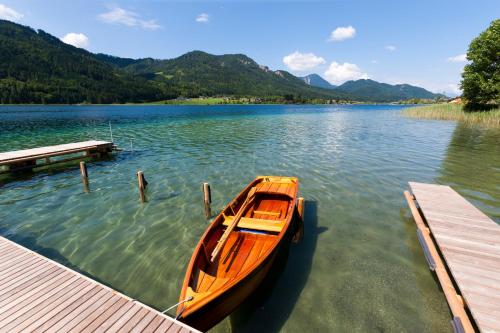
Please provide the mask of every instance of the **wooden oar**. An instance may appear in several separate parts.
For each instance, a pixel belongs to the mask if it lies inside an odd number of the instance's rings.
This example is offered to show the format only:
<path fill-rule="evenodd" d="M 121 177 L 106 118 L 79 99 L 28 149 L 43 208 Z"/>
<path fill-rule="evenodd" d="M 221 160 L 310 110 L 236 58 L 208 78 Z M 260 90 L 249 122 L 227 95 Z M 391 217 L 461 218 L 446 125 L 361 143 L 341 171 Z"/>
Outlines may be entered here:
<path fill-rule="evenodd" d="M 235 216 L 232 222 L 227 228 L 219 240 L 211 255 L 211 262 L 214 262 L 220 253 L 221 250 L 224 246 L 228 239 L 229 235 L 237 225 L 239 221 L 243 215 L 247 207 L 251 202 L 254 198 L 255 193 L 256 191 L 256 187 L 252 187 L 247 196 L 245 201 L 238 212 Z"/>

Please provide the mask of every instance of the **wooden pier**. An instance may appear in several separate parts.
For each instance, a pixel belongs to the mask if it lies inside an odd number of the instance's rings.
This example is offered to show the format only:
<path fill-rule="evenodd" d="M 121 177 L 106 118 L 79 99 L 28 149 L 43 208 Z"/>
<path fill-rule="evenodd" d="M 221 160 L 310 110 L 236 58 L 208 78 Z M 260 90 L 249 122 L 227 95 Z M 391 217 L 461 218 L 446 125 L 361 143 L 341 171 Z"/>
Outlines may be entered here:
<path fill-rule="evenodd" d="M 411 209 L 417 228 L 417 234 L 430 268 L 437 275 L 453 316 L 452 324 L 456 332 L 500 332 L 500 226 L 462 197 L 449 186 L 437 185 L 409 182 L 411 193 L 405 191 L 405 196 Z"/>
<path fill-rule="evenodd" d="M 0 236 L 0 332 L 164 332 L 199 332 L 180 322 L 83 275 L 74 271 Z"/>
<path fill-rule="evenodd" d="M 5 172 L 11 172 L 29 169 L 57 163 L 65 162 L 76 159 L 80 159 L 83 157 L 91 157 L 111 152 L 114 146 L 112 142 L 91 140 L 93 141 L 88 141 L 43 147 L 14 151 L 0 153 L 0 173 Z M 54 158 L 67 155 L 83 153 L 83 155 L 69 158 L 55 159 Z"/>

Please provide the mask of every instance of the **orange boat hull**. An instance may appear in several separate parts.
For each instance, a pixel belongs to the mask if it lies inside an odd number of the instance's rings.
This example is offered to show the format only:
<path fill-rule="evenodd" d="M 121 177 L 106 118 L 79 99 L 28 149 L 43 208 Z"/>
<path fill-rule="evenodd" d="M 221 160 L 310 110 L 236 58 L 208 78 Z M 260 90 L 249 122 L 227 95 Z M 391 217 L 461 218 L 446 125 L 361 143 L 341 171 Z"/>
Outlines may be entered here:
<path fill-rule="evenodd" d="M 217 324 L 229 315 L 255 291 L 260 285 L 267 275 L 273 264 L 278 254 L 282 249 L 284 244 L 280 244 L 272 254 L 258 268 L 239 283 L 226 291 L 203 308 L 185 317 L 181 317 L 181 321 L 203 332 L 208 330 Z M 287 239 L 283 238 L 282 243 L 290 241 L 293 227 L 289 227 L 289 232 L 290 236 L 287 235 Z"/>
<path fill-rule="evenodd" d="M 256 178 L 234 199 L 230 202 L 214 220 L 199 241 L 189 263 L 180 296 L 180 304 L 177 310 L 178 319 L 202 331 L 208 330 L 234 311 L 248 296 L 256 290 L 268 273 L 284 244 L 288 245 L 292 237 L 294 227 L 292 225 L 298 193 L 298 179 L 291 177 L 280 177 L 266 176 Z"/>

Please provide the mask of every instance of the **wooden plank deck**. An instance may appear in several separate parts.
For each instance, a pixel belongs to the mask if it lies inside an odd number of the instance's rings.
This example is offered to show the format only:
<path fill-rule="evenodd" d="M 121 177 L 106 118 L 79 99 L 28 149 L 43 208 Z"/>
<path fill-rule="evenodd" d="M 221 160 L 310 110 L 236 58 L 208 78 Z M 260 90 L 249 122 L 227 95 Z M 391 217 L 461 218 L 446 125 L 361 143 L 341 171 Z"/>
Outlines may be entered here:
<path fill-rule="evenodd" d="M 68 161 L 68 159 L 65 160 L 51 161 L 52 156 L 53 157 L 79 153 L 84 153 L 88 156 L 90 156 L 101 153 L 106 153 L 112 151 L 113 147 L 113 142 L 91 140 L 89 141 L 80 142 L 42 147 L 0 153 L 0 166 L 7 166 L 11 172 L 20 169 L 33 168 L 42 165 L 37 165 L 37 160 L 43 160 L 45 161 L 44 165 Z"/>
<path fill-rule="evenodd" d="M 409 182 L 410 187 L 424 220 L 446 266 L 457 287 L 457 291 L 463 299 L 465 309 L 470 314 L 475 325 L 474 329 L 483 332 L 500 332 L 500 226 L 448 186 Z M 425 256 L 431 256 L 432 248 Z M 443 284 L 442 278 L 438 274 L 441 284 Z M 414 212 L 415 220 L 419 219 Z"/>
<path fill-rule="evenodd" d="M 0 236 L 0 332 L 164 332 L 199 332 L 180 322 L 91 279 Z"/>

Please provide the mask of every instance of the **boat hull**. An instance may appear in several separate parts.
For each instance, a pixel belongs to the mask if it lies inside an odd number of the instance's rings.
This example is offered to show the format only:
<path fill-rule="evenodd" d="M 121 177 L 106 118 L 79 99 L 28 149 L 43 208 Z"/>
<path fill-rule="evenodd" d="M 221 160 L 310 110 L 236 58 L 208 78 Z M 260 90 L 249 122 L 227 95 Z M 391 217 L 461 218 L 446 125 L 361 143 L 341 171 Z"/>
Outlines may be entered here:
<path fill-rule="evenodd" d="M 295 217 L 298 189 L 298 179 L 294 177 L 258 176 L 226 206 L 212 222 L 198 242 L 188 265 L 179 299 L 180 303 L 177 309 L 177 318 L 193 327 L 203 331 L 208 330 L 234 311 L 249 295 L 256 291 L 270 270 L 277 256 L 290 241 L 295 230 Z"/>
<path fill-rule="evenodd" d="M 225 292 L 202 308 L 197 311 L 190 313 L 188 316 L 179 318 L 181 321 L 201 331 L 207 331 L 233 312 L 250 295 L 258 288 L 267 275 L 279 253 L 285 249 L 286 242 L 290 242 L 294 228 L 291 223 L 285 235 L 281 240 L 277 247 L 269 255 L 253 272 L 248 275 L 238 283 L 225 291 Z"/>

